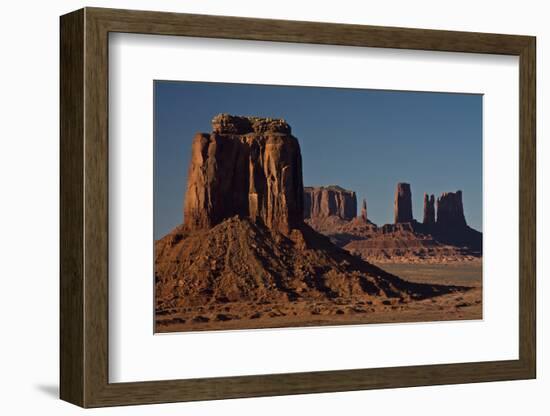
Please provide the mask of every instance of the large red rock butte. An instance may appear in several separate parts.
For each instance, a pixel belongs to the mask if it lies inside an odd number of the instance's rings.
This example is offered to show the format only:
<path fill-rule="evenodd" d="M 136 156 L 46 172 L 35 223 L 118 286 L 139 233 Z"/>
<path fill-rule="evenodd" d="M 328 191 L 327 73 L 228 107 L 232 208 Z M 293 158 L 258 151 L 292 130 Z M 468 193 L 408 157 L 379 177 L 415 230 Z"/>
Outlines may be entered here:
<path fill-rule="evenodd" d="M 410 184 L 406 183 L 398 183 L 397 185 L 394 202 L 394 224 L 413 222 L 412 205 L 412 200 L 411 193 Z"/>
<path fill-rule="evenodd" d="M 302 165 L 300 149 L 297 139 L 291 135 L 291 127 L 282 119 L 234 116 L 222 113 L 212 120 L 212 133 L 198 133 L 193 140 L 192 149 L 184 207 L 184 229 L 188 231 L 210 228 L 226 219 L 237 215 L 255 220 L 259 219 L 269 228 L 288 235 L 292 229 L 303 223 L 303 202 Z"/>
<path fill-rule="evenodd" d="M 320 217 L 337 216 L 343 219 L 350 220 L 356 217 L 357 213 L 357 201 L 355 192 L 347 190 L 339 186 L 331 186 L 323 187 L 304 187 L 304 218 L 313 218 Z"/>

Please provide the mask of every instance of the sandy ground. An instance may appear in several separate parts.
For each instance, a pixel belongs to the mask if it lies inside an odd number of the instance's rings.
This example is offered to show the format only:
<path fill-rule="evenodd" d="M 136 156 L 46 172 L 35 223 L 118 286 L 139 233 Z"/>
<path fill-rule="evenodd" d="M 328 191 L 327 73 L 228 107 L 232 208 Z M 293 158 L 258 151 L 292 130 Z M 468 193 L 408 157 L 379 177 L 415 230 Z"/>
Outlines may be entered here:
<path fill-rule="evenodd" d="M 427 283 L 448 284 L 481 287 L 482 283 L 482 267 L 481 260 L 461 263 L 429 264 L 412 264 L 392 263 L 378 264 L 379 267 L 406 280 L 421 283 Z"/>
<path fill-rule="evenodd" d="M 156 332 L 172 332 L 290 327 L 383 323 L 442 321 L 453 320 L 470 320 L 482 318 L 482 273 L 481 262 L 460 264 L 429 264 L 425 265 L 411 264 L 384 264 L 382 267 L 406 280 L 425 283 L 449 284 L 472 287 L 463 293 L 454 293 L 423 300 L 401 303 L 397 300 L 383 302 L 378 300 L 351 302 L 345 299 L 336 299 L 330 302 L 300 301 L 278 304 L 233 303 L 210 305 L 189 310 L 181 310 L 156 316 Z"/>

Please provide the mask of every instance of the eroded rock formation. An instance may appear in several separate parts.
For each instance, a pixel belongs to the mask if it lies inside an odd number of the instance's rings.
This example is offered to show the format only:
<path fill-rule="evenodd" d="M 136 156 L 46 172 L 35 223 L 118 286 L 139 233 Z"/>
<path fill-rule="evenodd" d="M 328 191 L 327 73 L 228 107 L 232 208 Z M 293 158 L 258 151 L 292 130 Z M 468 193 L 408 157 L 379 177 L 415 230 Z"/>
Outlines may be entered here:
<path fill-rule="evenodd" d="M 441 263 L 471 261 L 478 261 L 481 256 L 483 234 L 467 226 L 464 216 L 461 193 L 444 193 L 438 200 L 437 207 L 442 210 L 441 219 L 436 220 L 436 203 L 434 195 L 424 194 L 423 222 L 421 223 L 412 218 L 410 185 L 401 183 L 397 187 L 395 199 L 395 223 L 379 226 L 366 220 L 366 203 L 362 208 L 360 217 L 349 220 L 333 217 L 318 217 L 306 220 L 313 228 L 329 237 L 333 243 L 357 255 L 370 262 L 381 263 Z"/>
<path fill-rule="evenodd" d="M 437 200 L 437 224 L 438 228 L 463 228 L 467 226 L 464 214 L 462 199 L 462 191 L 453 192 L 444 192 Z"/>
<path fill-rule="evenodd" d="M 433 194 L 429 195 L 425 193 L 424 195 L 423 224 L 430 226 L 435 224 L 435 199 Z"/>
<path fill-rule="evenodd" d="M 309 218 L 337 216 L 343 219 L 349 220 L 357 216 L 357 201 L 355 192 L 347 190 L 338 186 L 329 186 L 325 187 L 304 187 L 304 218 Z"/>
<path fill-rule="evenodd" d="M 394 223 L 405 223 L 413 221 L 412 208 L 412 200 L 411 193 L 410 184 L 406 183 L 398 183 L 395 195 L 394 204 Z"/>
<path fill-rule="evenodd" d="M 361 218 L 366 222 L 368 221 L 367 208 L 367 204 L 366 199 L 363 199 L 362 203 L 361 214 Z"/>
<path fill-rule="evenodd" d="M 189 169 L 184 208 L 184 228 L 189 231 L 210 228 L 224 220 L 236 215 L 262 221 L 267 227 L 286 234 L 303 223 L 303 200 L 302 165 L 300 149 L 297 139 L 291 135 L 291 128 L 284 120 L 267 118 L 243 117 L 220 114 L 212 120 L 212 133 L 198 133 L 193 140 L 191 161 Z"/>

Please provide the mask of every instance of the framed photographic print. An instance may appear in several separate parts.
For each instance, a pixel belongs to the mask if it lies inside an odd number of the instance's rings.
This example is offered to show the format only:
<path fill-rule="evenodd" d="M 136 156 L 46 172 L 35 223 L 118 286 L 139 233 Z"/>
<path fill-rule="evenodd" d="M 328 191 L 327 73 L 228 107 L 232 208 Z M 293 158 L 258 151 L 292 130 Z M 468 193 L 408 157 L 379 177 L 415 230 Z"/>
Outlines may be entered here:
<path fill-rule="evenodd" d="M 89 407 L 523 379 L 536 377 L 535 289 L 535 41 L 534 37 L 89 8 L 61 16 L 61 399 Z"/>

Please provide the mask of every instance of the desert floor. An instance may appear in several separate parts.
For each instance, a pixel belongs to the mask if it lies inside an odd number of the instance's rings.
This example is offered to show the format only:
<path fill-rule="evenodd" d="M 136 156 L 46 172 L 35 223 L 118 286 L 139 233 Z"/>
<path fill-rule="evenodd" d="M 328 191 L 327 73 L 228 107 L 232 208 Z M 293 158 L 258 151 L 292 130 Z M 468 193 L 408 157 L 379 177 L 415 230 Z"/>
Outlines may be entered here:
<path fill-rule="evenodd" d="M 398 300 L 382 302 L 377 300 L 352 302 L 345 299 L 335 299 L 329 302 L 305 301 L 287 302 L 279 304 L 256 304 L 249 302 L 210 305 L 189 310 L 174 311 L 156 316 L 156 332 L 176 332 L 270 328 L 382 323 L 417 322 L 482 319 L 482 267 L 481 261 L 458 264 L 396 264 L 386 263 L 379 266 L 403 279 L 416 282 L 466 286 L 472 288 L 464 292 L 450 294 L 401 304 Z"/>

